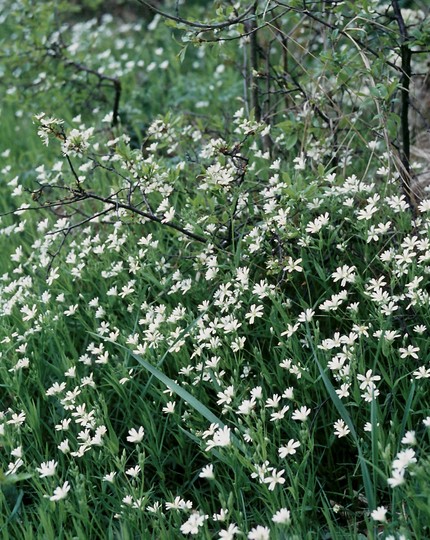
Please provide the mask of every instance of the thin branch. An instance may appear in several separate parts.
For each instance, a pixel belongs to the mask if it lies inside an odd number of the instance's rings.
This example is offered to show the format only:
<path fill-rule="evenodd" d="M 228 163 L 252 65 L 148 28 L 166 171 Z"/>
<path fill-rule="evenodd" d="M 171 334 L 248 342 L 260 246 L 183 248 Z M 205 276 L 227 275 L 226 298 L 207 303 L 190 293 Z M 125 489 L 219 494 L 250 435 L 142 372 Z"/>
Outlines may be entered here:
<path fill-rule="evenodd" d="M 208 242 L 207 238 L 203 237 L 192 232 L 180 226 L 170 222 L 165 222 L 159 217 L 149 213 L 142 211 L 135 206 L 134 205 L 122 203 L 118 201 L 113 201 L 109 198 L 102 197 L 97 195 L 93 193 L 87 192 L 87 198 L 97 200 L 109 204 L 118 209 L 124 209 L 147 219 L 148 220 L 161 224 L 173 229 L 194 240 L 205 244 Z"/>
<path fill-rule="evenodd" d="M 400 115 L 401 119 L 402 149 L 401 159 L 403 167 L 401 171 L 402 175 L 402 180 L 403 190 L 409 202 L 411 202 L 410 148 L 409 108 L 410 106 L 410 84 L 412 71 L 411 70 L 411 51 L 409 47 L 409 39 L 407 27 L 403 18 L 399 4 L 397 0 L 392 0 L 392 5 L 395 17 L 399 28 L 401 40 L 400 50 L 401 56 L 401 70 L 402 74 L 400 83 L 401 89 L 401 110 Z"/>
<path fill-rule="evenodd" d="M 65 58 L 65 65 L 75 68 L 78 71 L 84 72 L 95 76 L 101 81 L 108 81 L 113 85 L 115 93 L 113 106 L 112 111 L 112 126 L 114 127 L 118 125 L 119 115 L 119 107 L 122 89 L 121 82 L 119 78 L 106 75 L 96 70 L 74 61 Z"/>
<path fill-rule="evenodd" d="M 50 202 L 45 204 L 42 203 L 37 206 L 21 207 L 14 210 L 8 211 L 9 212 L 0 213 L 0 217 L 4 217 L 18 213 L 27 212 L 25 211 L 35 210 L 39 211 L 43 209 L 47 209 L 54 208 L 82 201 L 88 197 L 81 195 L 72 199 L 63 199 L 59 201 L 54 202 Z"/>
<path fill-rule="evenodd" d="M 199 37 L 199 43 L 220 43 L 233 41 L 242 39 L 246 37 L 250 36 L 254 33 L 264 28 L 269 24 L 279 19 L 289 11 L 288 9 L 285 10 L 268 21 L 266 21 L 260 25 L 251 30 L 247 32 L 240 33 L 234 36 L 222 37 L 210 38 L 208 39 Z M 273 7 L 270 11 L 270 12 L 274 10 Z"/>
<path fill-rule="evenodd" d="M 85 224 L 94 220 L 101 216 L 105 215 L 113 211 L 113 207 L 109 207 L 109 208 L 92 215 L 85 219 L 79 222 L 60 229 L 55 230 L 47 232 L 46 235 L 54 235 L 58 234 L 62 232 L 66 233 L 67 236 L 73 229 L 78 228 Z"/>
<path fill-rule="evenodd" d="M 347 32 L 336 26 L 320 18 L 315 15 L 308 9 L 298 9 L 278 0 L 277 0 L 277 4 L 297 13 L 300 13 L 310 18 L 332 30 L 335 30 L 341 35 L 348 38 L 350 37 Z M 355 42 L 362 48 L 374 56 L 378 58 L 380 57 L 380 52 L 374 50 L 367 45 L 362 41 L 354 37 Z M 399 67 L 394 63 L 386 59 L 386 64 L 398 71 Z"/>
<path fill-rule="evenodd" d="M 49 274 L 52 268 L 55 258 L 58 256 L 62 249 L 67 239 L 68 235 L 70 231 L 65 231 L 63 235 L 63 236 L 62 240 L 55 253 L 52 254 L 48 252 L 48 254 L 51 258 L 46 270 L 46 276 L 48 277 Z"/>
<path fill-rule="evenodd" d="M 68 58 L 64 52 L 66 48 L 65 44 L 63 41 L 61 33 L 59 36 L 59 41 L 53 44 L 47 51 L 50 56 L 59 59 L 63 61 L 65 66 L 74 68 L 75 70 L 93 75 L 98 78 L 99 82 L 106 81 L 110 83 L 113 87 L 115 92 L 114 101 L 112 109 L 112 120 L 111 124 L 113 128 L 118 124 L 119 118 L 119 107 L 122 89 L 121 82 L 119 78 L 107 75 L 95 69 L 90 68 L 78 62 L 76 62 Z"/>
<path fill-rule="evenodd" d="M 257 34 L 256 30 L 257 26 L 257 1 L 255 1 L 252 7 L 252 17 L 245 24 L 245 30 L 250 34 L 249 47 L 250 54 L 249 55 L 249 61 L 248 72 L 251 103 L 251 109 L 254 109 L 255 119 L 258 123 L 261 119 L 261 109 L 259 101 L 258 73 L 259 69 L 259 59 L 257 38 Z"/>
<path fill-rule="evenodd" d="M 70 159 L 69 155 L 65 154 L 66 159 L 68 163 L 73 176 L 74 176 L 78 189 L 79 192 L 84 192 L 83 188 L 82 190 L 81 182 L 76 172 Z"/>
<path fill-rule="evenodd" d="M 168 13 L 162 11 L 157 8 L 145 0 L 138 0 L 139 3 L 149 8 L 156 13 L 163 17 L 185 25 L 203 30 L 217 30 L 229 27 L 236 24 L 243 23 L 245 18 L 253 11 L 254 6 L 251 4 L 249 8 L 241 15 L 233 19 L 219 23 L 200 23 L 188 20 L 178 16 L 174 16 Z"/>

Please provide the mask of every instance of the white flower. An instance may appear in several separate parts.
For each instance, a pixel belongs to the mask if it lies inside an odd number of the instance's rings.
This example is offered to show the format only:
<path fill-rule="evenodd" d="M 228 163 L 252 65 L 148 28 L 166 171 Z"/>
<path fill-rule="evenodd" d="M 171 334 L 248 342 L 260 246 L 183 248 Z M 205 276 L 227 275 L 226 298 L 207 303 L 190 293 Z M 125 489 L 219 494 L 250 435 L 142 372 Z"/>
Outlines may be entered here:
<path fill-rule="evenodd" d="M 405 479 L 404 477 L 405 473 L 405 469 L 394 469 L 392 472 L 392 477 L 387 480 L 388 485 L 392 488 L 396 487 L 405 483 Z"/>
<path fill-rule="evenodd" d="M 222 522 L 226 522 L 228 517 L 228 509 L 222 508 L 221 508 L 218 514 L 216 513 L 213 514 L 212 518 L 214 522 L 218 522 L 216 521 Z"/>
<path fill-rule="evenodd" d="M 187 501 L 178 496 L 176 496 L 173 502 L 166 502 L 165 504 L 166 510 L 179 510 L 186 511 L 191 510 L 193 505 L 191 501 Z"/>
<path fill-rule="evenodd" d="M 399 470 L 406 469 L 408 466 L 417 462 L 415 455 L 415 451 L 410 448 L 403 451 L 401 451 L 397 454 L 396 458 L 393 462 L 392 467 Z"/>
<path fill-rule="evenodd" d="M 257 318 L 261 318 L 263 315 L 263 306 L 260 305 L 258 306 L 254 304 L 250 306 L 250 310 L 245 316 L 246 319 L 249 319 L 249 323 L 250 325 L 254 324 L 255 319 Z"/>
<path fill-rule="evenodd" d="M 292 455 L 296 453 L 296 448 L 300 447 L 301 443 L 300 442 L 293 439 L 290 439 L 286 446 L 282 446 L 278 449 L 278 453 L 281 458 L 285 458 L 288 455 Z"/>
<path fill-rule="evenodd" d="M 356 268 L 355 266 L 348 267 L 350 266 L 346 265 L 338 268 L 333 272 L 331 276 L 334 282 L 341 281 L 341 287 L 345 287 L 346 283 L 354 283 L 356 276 L 355 272 Z"/>
<path fill-rule="evenodd" d="M 286 399 L 292 400 L 294 396 L 294 391 L 293 387 L 288 387 L 281 396 Z"/>
<path fill-rule="evenodd" d="M 166 404 L 162 409 L 163 412 L 167 414 L 173 414 L 175 410 L 175 405 L 177 404 L 173 401 L 170 401 L 166 403 Z"/>
<path fill-rule="evenodd" d="M 66 454 L 70 452 L 70 450 L 69 441 L 66 439 L 62 441 L 57 447 L 63 454 Z"/>
<path fill-rule="evenodd" d="M 156 501 L 152 506 L 150 505 L 147 506 L 146 509 L 148 512 L 153 513 L 157 513 L 161 511 L 162 511 L 162 506 L 159 501 Z"/>
<path fill-rule="evenodd" d="M 24 321 L 29 321 L 33 319 L 36 315 L 37 311 L 37 307 L 38 306 L 34 305 L 30 308 L 28 305 L 24 305 L 20 310 L 24 315 L 22 319 Z"/>
<path fill-rule="evenodd" d="M 139 474 L 141 470 L 140 466 L 138 465 L 134 467 L 127 470 L 126 473 L 127 475 L 133 477 L 131 478 L 136 478 Z"/>
<path fill-rule="evenodd" d="M 201 514 L 197 512 L 193 512 L 189 518 L 180 528 L 181 532 L 185 535 L 189 534 L 194 535 L 199 534 L 199 528 L 203 526 L 204 523 L 208 516 Z"/>
<path fill-rule="evenodd" d="M 412 446 L 417 444 L 416 436 L 415 435 L 415 431 L 409 431 L 407 432 L 406 432 L 404 437 L 402 438 L 401 443 L 403 444 L 407 444 L 412 445 Z"/>
<path fill-rule="evenodd" d="M 133 505 L 133 499 L 131 495 L 127 495 L 122 498 L 122 502 L 126 505 L 131 506 Z"/>
<path fill-rule="evenodd" d="M 21 425 L 25 422 L 26 418 L 26 416 L 24 412 L 19 412 L 21 413 L 13 413 L 10 420 L 7 421 L 7 424 L 17 425 Z"/>
<path fill-rule="evenodd" d="M 427 331 L 427 327 L 424 325 L 417 325 L 413 327 L 414 332 L 415 332 L 421 335 Z"/>
<path fill-rule="evenodd" d="M 104 476 L 102 480 L 106 482 L 113 483 L 114 483 L 114 480 L 117 473 L 115 472 L 111 472 Z"/>
<path fill-rule="evenodd" d="M 200 478 L 214 479 L 215 477 L 214 472 L 214 468 L 213 464 L 210 464 L 204 467 L 203 467 L 199 475 Z"/>
<path fill-rule="evenodd" d="M 231 348 L 233 351 L 234 352 L 238 352 L 238 351 L 243 349 L 245 344 L 246 338 L 244 337 L 239 337 L 235 339 L 234 339 L 231 344 Z"/>
<path fill-rule="evenodd" d="M 56 461 L 52 460 L 48 462 L 44 462 L 37 468 L 35 469 L 39 472 L 40 478 L 42 478 L 52 476 L 55 474 L 58 463 Z"/>
<path fill-rule="evenodd" d="M 273 398 L 268 398 L 266 401 L 265 407 L 268 408 L 278 408 L 281 398 L 278 394 L 275 394 L 271 397 Z"/>
<path fill-rule="evenodd" d="M 293 159 L 293 163 L 295 163 L 294 169 L 297 170 L 304 170 L 306 165 L 306 161 L 303 152 L 301 155 Z"/>
<path fill-rule="evenodd" d="M 263 395 L 262 387 L 261 386 L 257 386 L 253 388 L 250 393 L 251 393 L 252 399 L 257 400 L 258 400 L 262 399 Z"/>
<path fill-rule="evenodd" d="M 175 209 L 172 207 L 170 207 L 165 213 L 164 211 L 163 219 L 160 221 L 163 223 L 168 223 L 172 221 L 175 215 Z"/>
<path fill-rule="evenodd" d="M 248 540 L 269 540 L 270 534 L 270 529 L 267 527 L 261 526 L 257 526 L 250 531 L 248 535 Z"/>
<path fill-rule="evenodd" d="M 372 511 L 371 515 L 372 519 L 376 521 L 385 522 L 387 521 L 386 516 L 387 510 L 385 507 L 381 506 L 376 509 Z"/>
<path fill-rule="evenodd" d="M 269 476 L 268 476 L 264 479 L 264 483 L 268 483 L 269 485 L 268 487 L 269 491 L 273 491 L 275 488 L 277 484 L 282 484 L 281 485 L 285 483 L 285 478 L 283 478 L 284 470 L 277 471 L 277 469 L 273 468 L 270 472 Z"/>
<path fill-rule="evenodd" d="M 351 385 L 350 383 L 343 383 L 339 389 L 336 389 L 336 393 L 339 397 L 341 399 L 349 396 L 349 389 Z"/>
<path fill-rule="evenodd" d="M 399 348 L 400 356 L 400 358 L 405 358 L 410 356 L 416 359 L 418 359 L 418 355 L 416 353 L 420 351 L 419 347 L 413 347 L 413 345 L 410 345 L 406 348 Z"/>
<path fill-rule="evenodd" d="M 274 523 L 285 524 L 289 524 L 291 521 L 291 514 L 289 510 L 285 508 L 282 508 L 279 510 L 273 515 L 272 520 Z"/>
<path fill-rule="evenodd" d="M 292 336 L 298 329 L 300 325 L 297 322 L 295 325 L 289 324 L 287 326 L 287 330 L 281 333 L 281 337 L 287 336 L 288 338 Z"/>
<path fill-rule="evenodd" d="M 214 434 L 213 439 L 207 442 L 206 452 L 215 447 L 222 447 L 229 446 L 231 442 L 230 440 L 231 432 L 230 428 L 228 426 L 224 426 L 224 428 L 217 430 Z"/>
<path fill-rule="evenodd" d="M 426 199 L 422 201 L 422 202 L 418 207 L 418 208 L 422 214 L 423 213 L 426 212 L 430 210 L 430 199 Z"/>
<path fill-rule="evenodd" d="M 285 406 L 281 409 L 272 413 L 271 416 L 270 421 L 274 422 L 275 421 L 282 420 L 289 409 L 289 406 Z"/>
<path fill-rule="evenodd" d="M 235 535 L 240 533 L 241 531 L 240 530 L 235 523 L 231 523 L 228 527 L 228 528 L 219 532 L 219 540 L 233 540 Z"/>
<path fill-rule="evenodd" d="M 300 322 L 310 322 L 315 314 L 315 311 L 311 309 L 306 309 L 306 310 L 300 313 L 297 320 Z"/>
<path fill-rule="evenodd" d="M 380 391 L 376 388 L 368 387 L 367 389 L 361 396 L 366 402 L 370 403 L 380 395 Z"/>
<path fill-rule="evenodd" d="M 373 427 L 371 423 L 370 422 L 366 422 L 363 428 L 365 432 L 372 432 Z M 380 426 L 379 422 L 378 424 L 377 422 L 375 430 L 376 429 L 380 427 Z"/>
<path fill-rule="evenodd" d="M 13 457 L 22 458 L 23 453 L 22 448 L 22 446 L 19 446 L 17 447 L 11 451 L 11 454 Z"/>
<path fill-rule="evenodd" d="M 89 140 L 93 133 L 94 129 L 92 127 L 85 130 L 71 129 L 62 145 L 62 152 L 66 155 L 74 156 L 81 155 L 88 149 L 89 145 Z"/>
<path fill-rule="evenodd" d="M 54 494 L 49 497 L 48 495 L 50 501 L 56 502 L 61 500 L 67 497 L 67 495 L 70 490 L 70 486 L 68 482 L 69 481 L 65 481 L 62 487 L 58 486 L 54 491 Z"/>
<path fill-rule="evenodd" d="M 69 316 L 73 315 L 77 310 L 79 306 L 80 305 L 77 304 L 69 306 L 69 308 L 64 311 L 64 315 Z"/>
<path fill-rule="evenodd" d="M 357 214 L 357 219 L 360 220 L 368 220 L 372 218 L 372 215 L 378 211 L 378 208 L 374 206 L 375 205 L 371 203 L 365 206 L 365 208 L 358 211 Z"/>
<path fill-rule="evenodd" d="M 346 436 L 350 433 L 350 429 L 348 427 L 342 419 L 338 419 L 334 424 L 335 432 L 334 430 L 335 435 L 339 438 Z"/>
<path fill-rule="evenodd" d="M 249 415 L 252 412 L 256 405 L 256 400 L 252 397 L 251 399 L 247 399 L 242 401 L 237 410 L 237 414 Z"/>
<path fill-rule="evenodd" d="M 300 266 L 302 262 L 302 258 L 300 258 L 294 261 L 292 257 L 288 257 L 286 266 L 284 267 L 284 271 L 291 273 L 295 271 L 298 272 L 302 272 L 303 268 Z"/>
<path fill-rule="evenodd" d="M 144 429 L 141 425 L 141 428 L 140 426 L 137 432 L 135 428 L 130 429 L 128 433 L 129 433 L 129 435 L 126 440 L 133 443 L 137 443 L 141 442 L 144 436 Z"/>
<path fill-rule="evenodd" d="M 301 408 L 294 411 L 292 415 L 292 419 L 295 420 L 299 421 L 304 422 L 308 419 L 307 418 L 311 412 L 311 409 L 307 408 L 306 406 L 302 406 Z"/>
<path fill-rule="evenodd" d="M 265 476 L 266 476 L 271 468 L 269 466 L 269 461 L 267 460 L 261 465 L 255 465 L 255 471 L 251 474 L 251 478 L 258 478 L 258 479 L 260 483 L 264 483 Z"/>
<path fill-rule="evenodd" d="M 15 475 L 18 470 L 24 463 L 22 459 L 20 458 L 18 458 L 15 462 L 11 462 L 8 464 L 8 468 L 5 474 L 6 475 Z"/>
<path fill-rule="evenodd" d="M 371 369 L 369 369 L 366 373 L 365 375 L 358 374 L 357 376 L 357 380 L 361 381 L 360 388 L 361 389 L 363 390 L 368 388 L 373 389 L 375 385 L 374 383 L 382 378 L 378 375 L 373 375 L 373 373 Z"/>
<path fill-rule="evenodd" d="M 413 372 L 414 377 L 418 380 L 419 379 L 430 378 L 430 368 L 426 368 L 425 366 L 420 366 L 418 369 Z"/>
<path fill-rule="evenodd" d="M 322 227 L 328 223 L 329 221 L 329 213 L 325 213 L 324 215 L 321 215 L 312 222 L 309 223 L 306 228 L 305 231 L 309 233 L 310 234 L 314 234 L 320 231 Z"/>

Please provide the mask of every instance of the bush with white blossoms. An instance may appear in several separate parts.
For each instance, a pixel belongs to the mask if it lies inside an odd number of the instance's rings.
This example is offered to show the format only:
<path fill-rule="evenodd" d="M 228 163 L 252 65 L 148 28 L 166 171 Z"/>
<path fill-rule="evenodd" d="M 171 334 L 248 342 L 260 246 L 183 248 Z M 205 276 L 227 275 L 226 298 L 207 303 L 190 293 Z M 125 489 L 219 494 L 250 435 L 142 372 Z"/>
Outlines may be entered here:
<path fill-rule="evenodd" d="M 28 141 L 14 141 L 7 131 L 1 136 L 2 150 L 0 253 L 0 526 L 8 538 L 110 537 L 255 539 L 373 537 L 378 530 L 387 538 L 412 538 L 415 532 L 430 534 L 429 484 L 429 356 L 430 202 L 424 199 L 412 209 L 401 189 L 401 169 L 389 139 L 392 119 L 377 85 L 369 94 L 354 69 L 370 52 L 350 37 L 343 46 L 355 51 L 350 74 L 341 71 L 348 89 L 335 139 L 330 115 L 340 108 L 327 97 L 339 61 L 326 57 L 328 74 L 312 52 L 306 60 L 314 72 L 293 107 L 274 122 L 265 121 L 245 106 L 233 45 L 220 46 L 222 67 L 205 47 L 191 50 L 191 67 L 215 78 L 206 90 L 196 90 L 189 66 L 183 67 L 159 15 L 146 22 L 117 22 L 105 14 L 99 28 L 93 19 L 66 25 L 40 44 L 63 66 L 57 75 L 48 71 L 35 85 L 46 89 L 21 105 L 19 86 L 7 93 L 6 113 L 28 132 Z M 80 98 L 59 107 L 62 70 L 70 69 Z M 162 114 L 153 94 L 154 108 L 132 115 L 145 102 L 138 89 L 142 80 L 171 112 Z M 117 123 L 110 106 L 119 76 L 128 100 Z M 365 76 L 396 81 L 390 65 L 373 73 L 365 61 Z M 326 46 L 323 33 L 312 43 L 302 34 L 295 37 L 310 50 Z M 0 9 L 9 26 L 23 0 Z M 90 75 L 96 78 L 92 95 L 84 101 L 82 85 Z M 378 11 L 367 5 L 362 29 L 377 20 Z M 110 38 L 116 44 L 112 59 L 104 51 Z M 334 7 L 336 25 L 345 13 Z M 187 90 L 200 97 L 195 108 Z M 175 85 L 175 96 L 165 90 L 171 82 Z M 204 106 L 209 99 L 218 115 Z M 114 85 L 106 95 L 102 83 Z M 32 73 L 26 65 L 23 81 Z M 238 38 L 233 27 L 227 36 Z"/>

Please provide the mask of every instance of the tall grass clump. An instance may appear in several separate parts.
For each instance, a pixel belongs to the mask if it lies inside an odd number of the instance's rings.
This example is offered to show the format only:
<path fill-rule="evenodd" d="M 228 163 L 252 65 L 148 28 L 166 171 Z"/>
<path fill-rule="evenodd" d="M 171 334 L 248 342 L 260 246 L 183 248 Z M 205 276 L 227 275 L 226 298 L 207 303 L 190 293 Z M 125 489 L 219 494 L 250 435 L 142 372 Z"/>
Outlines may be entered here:
<path fill-rule="evenodd" d="M 97 2 L 48 2 L 38 6 L 23 0 L 0 4 L 6 90 L 2 91 L 0 265 L 0 537 L 7 539 L 137 538 L 302 539 L 382 538 L 395 539 L 429 538 L 429 352 L 430 200 L 413 192 L 421 163 L 413 163 L 410 150 L 416 127 L 407 123 L 410 102 L 404 101 L 405 54 L 412 51 L 410 78 L 421 71 L 429 29 L 425 11 L 363 0 L 330 5 L 292 2 L 219 2 L 215 10 L 195 3 L 165 2 L 159 14 L 144 10 L 143 2 L 119 2 L 112 16 Z"/>

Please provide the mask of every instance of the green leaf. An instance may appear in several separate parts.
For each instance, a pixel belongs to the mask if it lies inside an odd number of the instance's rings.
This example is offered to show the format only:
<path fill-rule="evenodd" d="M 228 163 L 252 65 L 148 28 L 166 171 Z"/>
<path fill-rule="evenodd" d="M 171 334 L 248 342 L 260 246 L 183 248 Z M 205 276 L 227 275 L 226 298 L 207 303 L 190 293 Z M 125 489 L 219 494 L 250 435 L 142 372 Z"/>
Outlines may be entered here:
<path fill-rule="evenodd" d="M 298 134 L 296 133 L 292 133 L 286 137 L 284 141 L 284 145 L 287 150 L 289 150 L 294 147 L 297 142 L 298 138 Z"/>
<path fill-rule="evenodd" d="M 140 356 L 130 351 L 128 351 L 133 358 L 148 371 L 173 392 L 179 396 L 211 423 L 218 424 L 222 429 L 225 425 L 221 419 L 212 413 L 204 404 L 158 369 L 145 360 Z"/>
<path fill-rule="evenodd" d="M 184 45 L 181 50 L 178 55 L 177 55 L 181 63 L 183 63 L 185 59 L 186 53 L 188 48 L 188 44 Z"/>

